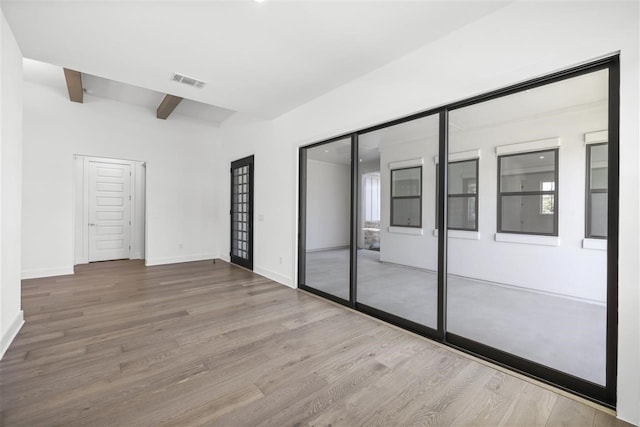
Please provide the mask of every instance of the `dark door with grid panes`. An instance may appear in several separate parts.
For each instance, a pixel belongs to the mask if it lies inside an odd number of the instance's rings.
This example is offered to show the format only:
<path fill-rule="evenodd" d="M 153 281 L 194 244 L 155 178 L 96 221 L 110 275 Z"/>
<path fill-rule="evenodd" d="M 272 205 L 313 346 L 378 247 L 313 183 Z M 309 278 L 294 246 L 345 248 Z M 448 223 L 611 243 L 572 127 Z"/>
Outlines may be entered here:
<path fill-rule="evenodd" d="M 249 269 L 253 269 L 253 174 L 254 156 L 250 156 L 245 158 L 237 160 L 231 163 L 231 207 L 230 211 L 231 219 L 230 223 L 231 227 L 230 256 L 231 262 Z"/>

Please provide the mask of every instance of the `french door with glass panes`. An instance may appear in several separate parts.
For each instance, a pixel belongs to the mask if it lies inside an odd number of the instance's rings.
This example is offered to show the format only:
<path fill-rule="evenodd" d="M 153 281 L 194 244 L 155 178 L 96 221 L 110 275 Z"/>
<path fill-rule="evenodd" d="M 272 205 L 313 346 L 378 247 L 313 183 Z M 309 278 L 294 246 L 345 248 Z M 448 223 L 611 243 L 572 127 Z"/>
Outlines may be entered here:
<path fill-rule="evenodd" d="M 253 269 L 253 174 L 254 156 L 250 156 L 232 162 L 230 171 L 231 195 L 230 222 L 231 226 L 230 253 L 230 259 L 232 263 L 236 264 L 249 269 Z"/>

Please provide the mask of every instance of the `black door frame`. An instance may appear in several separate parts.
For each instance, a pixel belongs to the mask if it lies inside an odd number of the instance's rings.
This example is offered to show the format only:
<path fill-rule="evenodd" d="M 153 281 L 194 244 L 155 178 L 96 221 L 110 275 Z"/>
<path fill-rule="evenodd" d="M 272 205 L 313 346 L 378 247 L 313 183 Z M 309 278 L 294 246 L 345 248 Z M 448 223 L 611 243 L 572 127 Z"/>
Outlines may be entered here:
<path fill-rule="evenodd" d="M 231 262 L 253 271 L 253 248 L 254 208 L 254 154 L 231 162 L 230 173 L 230 242 L 230 249 L 229 254 Z M 244 166 L 248 166 L 249 175 L 248 184 L 248 242 L 248 258 L 244 258 L 233 255 L 234 227 L 234 217 L 233 213 L 234 199 L 234 192 L 233 171 Z"/>
<path fill-rule="evenodd" d="M 612 408 L 616 407 L 617 377 L 618 310 L 619 171 L 619 118 L 620 80 L 619 53 L 588 63 L 527 81 L 447 105 L 367 128 L 344 134 L 299 148 L 298 287 L 339 303 L 494 363 L 508 368 Z M 448 332 L 446 323 L 447 271 L 447 238 L 448 233 L 446 197 L 438 197 L 438 302 L 437 329 L 433 329 L 372 307 L 357 302 L 357 259 L 355 243 L 358 220 L 357 204 L 358 190 L 358 139 L 360 135 L 434 114 L 439 114 L 439 156 L 442 164 L 448 164 L 448 115 L 450 111 L 522 91 L 576 77 L 604 69 L 608 69 L 608 126 L 609 160 L 608 180 L 609 184 L 608 214 L 607 270 L 606 385 L 602 386 L 473 340 Z M 350 137 L 352 146 L 351 203 L 351 222 L 350 297 L 348 301 L 308 286 L 305 282 L 306 246 L 305 238 L 306 226 L 306 149 L 314 147 Z M 438 194 L 446 194 L 448 168 L 438 168 Z"/>

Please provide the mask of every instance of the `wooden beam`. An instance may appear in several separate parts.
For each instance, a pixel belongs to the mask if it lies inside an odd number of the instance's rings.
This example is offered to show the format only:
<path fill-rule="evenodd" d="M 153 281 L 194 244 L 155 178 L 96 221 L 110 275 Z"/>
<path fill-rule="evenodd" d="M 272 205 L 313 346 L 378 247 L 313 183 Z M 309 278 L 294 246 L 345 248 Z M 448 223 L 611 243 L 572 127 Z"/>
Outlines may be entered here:
<path fill-rule="evenodd" d="M 157 119 L 166 119 L 183 99 L 182 97 L 174 96 L 175 95 L 166 94 L 164 98 L 157 109 Z"/>
<path fill-rule="evenodd" d="M 64 69 L 64 73 L 69 95 L 71 101 L 74 102 L 83 103 L 83 93 L 81 72 L 65 68 Z"/>

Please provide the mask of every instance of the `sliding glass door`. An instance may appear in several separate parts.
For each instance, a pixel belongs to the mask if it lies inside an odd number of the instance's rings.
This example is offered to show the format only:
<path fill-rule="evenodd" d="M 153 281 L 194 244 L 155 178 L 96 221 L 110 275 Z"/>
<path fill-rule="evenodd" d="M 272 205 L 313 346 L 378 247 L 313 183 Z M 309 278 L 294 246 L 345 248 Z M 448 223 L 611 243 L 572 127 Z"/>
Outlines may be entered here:
<path fill-rule="evenodd" d="M 459 349 L 489 359 L 610 406 L 615 406 L 617 329 L 618 149 L 619 72 L 617 56 L 374 127 L 300 149 L 300 208 L 299 283 L 300 287 Z"/>

